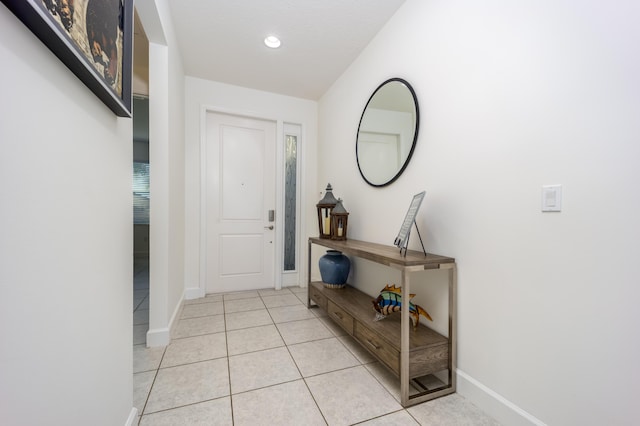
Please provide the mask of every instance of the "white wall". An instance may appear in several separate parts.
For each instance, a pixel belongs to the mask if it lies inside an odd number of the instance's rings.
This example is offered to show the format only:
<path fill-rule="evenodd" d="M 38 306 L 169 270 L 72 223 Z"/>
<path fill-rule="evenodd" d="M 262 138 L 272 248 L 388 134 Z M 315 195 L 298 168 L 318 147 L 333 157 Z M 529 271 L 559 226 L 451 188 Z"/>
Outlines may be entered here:
<path fill-rule="evenodd" d="M 204 293 L 204 288 L 200 284 L 200 168 L 201 120 L 203 108 L 229 113 L 281 121 L 302 125 L 302 189 L 307 197 L 307 201 L 304 212 L 307 228 L 315 229 L 315 204 L 320 197 L 315 193 L 317 116 L 317 102 L 234 86 L 186 76 L 185 93 L 185 165 L 185 201 L 186 205 L 185 222 L 186 229 L 185 242 L 185 285 L 188 292 L 194 297 Z M 306 257 L 302 257 L 299 264 L 304 268 L 306 264 Z M 301 254 L 306 255 L 306 246 L 303 241 Z M 304 237 L 309 231 L 303 230 Z M 306 274 L 299 275 L 305 280 Z"/>
<path fill-rule="evenodd" d="M 459 267 L 459 391 L 509 425 L 540 421 L 552 425 L 638 424 L 640 416 L 635 403 L 640 392 L 640 348 L 637 263 L 639 255 L 640 159 L 640 57 L 635 53 L 640 37 L 638 2 L 624 1 L 613 4 L 564 0 L 523 1 L 409 0 L 319 102 L 319 182 L 330 181 L 350 212 L 349 237 L 392 244 L 413 193 L 428 191 L 418 221 L 428 251 L 456 257 Z M 367 186 L 357 172 L 354 145 L 359 116 L 372 91 L 387 77 L 403 77 L 413 85 L 421 105 L 420 135 L 411 165 L 393 185 L 380 189 Z M 563 184 L 563 212 L 540 213 L 542 184 Z M 511 403 L 516 411 L 503 409 Z"/>
<path fill-rule="evenodd" d="M 140 18 L 150 42 L 149 50 L 149 121 L 150 195 L 151 200 L 150 227 L 150 320 L 147 336 L 147 346 L 162 346 L 169 343 L 171 327 L 175 324 L 184 294 L 184 141 L 184 74 L 181 55 L 177 42 L 171 18 L 171 12 L 167 0 L 141 0 L 136 3 Z"/>
<path fill-rule="evenodd" d="M 132 409 L 132 197 L 131 191 L 132 124 L 130 119 L 117 117 L 52 54 L 3 4 L 0 9 L 0 77 L 3 82 L 0 118 L 0 423 L 8 425 L 124 425 Z"/>
<path fill-rule="evenodd" d="M 184 279 L 185 215 L 185 115 L 185 77 L 182 65 L 182 59 L 172 30 L 169 45 L 169 224 L 169 307 L 175 312 L 184 297 L 185 284 Z M 170 12 L 166 10 L 167 20 Z"/>

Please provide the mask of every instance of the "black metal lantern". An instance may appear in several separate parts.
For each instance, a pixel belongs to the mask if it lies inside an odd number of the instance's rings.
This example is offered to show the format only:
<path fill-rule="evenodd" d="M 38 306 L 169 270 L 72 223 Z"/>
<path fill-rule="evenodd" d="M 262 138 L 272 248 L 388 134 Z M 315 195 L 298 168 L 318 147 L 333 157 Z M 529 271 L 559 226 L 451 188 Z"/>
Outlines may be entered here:
<path fill-rule="evenodd" d="M 346 240 L 347 238 L 348 213 L 344 207 L 342 203 L 342 199 L 338 199 L 337 203 L 331 212 L 331 239 L 336 240 Z"/>
<path fill-rule="evenodd" d="M 326 192 L 323 198 L 318 202 L 317 206 L 319 233 L 320 238 L 331 239 L 331 213 L 338 202 L 332 193 L 332 188 L 329 182 L 326 188 Z"/>

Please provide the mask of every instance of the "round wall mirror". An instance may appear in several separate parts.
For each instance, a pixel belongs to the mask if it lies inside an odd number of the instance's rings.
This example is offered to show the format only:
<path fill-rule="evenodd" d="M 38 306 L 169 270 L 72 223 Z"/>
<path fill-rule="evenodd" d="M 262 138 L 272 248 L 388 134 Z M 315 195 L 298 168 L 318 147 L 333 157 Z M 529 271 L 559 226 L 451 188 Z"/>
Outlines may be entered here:
<path fill-rule="evenodd" d="M 368 184 L 378 187 L 389 185 L 399 177 L 406 167 L 413 153 L 417 139 L 419 124 L 419 111 L 417 98 L 413 89 L 408 82 L 400 78 L 391 78 L 380 85 L 368 100 L 361 117 L 358 129 L 356 145 L 356 156 L 359 170 L 363 178 Z"/>

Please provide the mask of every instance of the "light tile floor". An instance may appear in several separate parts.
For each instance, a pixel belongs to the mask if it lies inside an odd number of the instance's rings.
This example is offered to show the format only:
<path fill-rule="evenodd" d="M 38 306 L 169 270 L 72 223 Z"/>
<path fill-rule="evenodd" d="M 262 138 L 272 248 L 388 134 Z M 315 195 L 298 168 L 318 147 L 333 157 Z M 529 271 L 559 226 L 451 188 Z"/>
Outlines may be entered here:
<path fill-rule="evenodd" d="M 457 394 L 452 395 L 403 409 L 399 402 L 399 381 L 384 368 L 319 310 L 305 308 L 306 289 L 261 290 L 208 296 L 201 299 L 186 301 L 171 344 L 164 348 L 145 348 L 145 336 L 148 326 L 148 270 L 137 268 L 134 283 L 134 404 L 140 413 L 139 424 L 144 426 L 213 425 L 449 425 L 499 425 L 496 421 Z"/>

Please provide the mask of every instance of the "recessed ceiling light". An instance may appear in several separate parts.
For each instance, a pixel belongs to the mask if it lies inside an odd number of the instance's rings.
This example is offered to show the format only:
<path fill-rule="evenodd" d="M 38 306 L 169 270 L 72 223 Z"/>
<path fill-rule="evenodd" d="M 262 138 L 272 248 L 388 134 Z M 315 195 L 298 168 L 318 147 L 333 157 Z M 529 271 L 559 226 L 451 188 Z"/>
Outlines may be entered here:
<path fill-rule="evenodd" d="M 278 37 L 272 35 L 267 37 L 264 40 L 264 42 L 267 47 L 274 48 L 274 49 L 280 47 L 281 43 L 281 42 L 278 38 Z"/>

